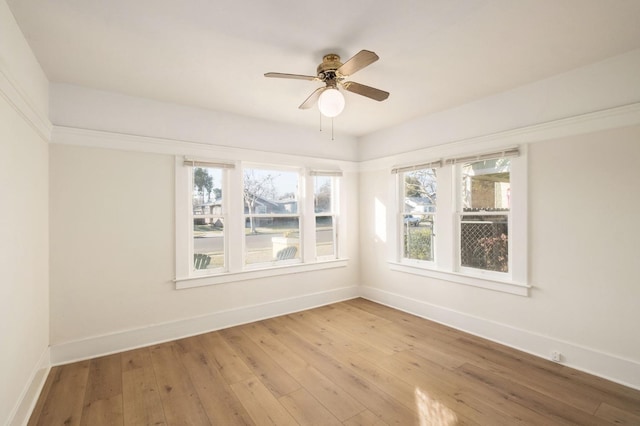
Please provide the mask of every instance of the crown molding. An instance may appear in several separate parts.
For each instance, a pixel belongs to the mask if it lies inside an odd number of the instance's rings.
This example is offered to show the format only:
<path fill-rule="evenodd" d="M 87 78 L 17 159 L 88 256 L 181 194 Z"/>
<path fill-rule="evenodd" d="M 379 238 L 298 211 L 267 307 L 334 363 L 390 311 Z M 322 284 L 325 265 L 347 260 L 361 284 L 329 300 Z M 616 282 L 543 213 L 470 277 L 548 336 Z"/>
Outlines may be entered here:
<path fill-rule="evenodd" d="M 5 69 L 0 68 L 0 94 L 13 108 L 38 134 L 44 141 L 48 142 L 51 140 L 52 130 L 53 127 L 46 114 L 37 108 L 13 78 L 9 74 Z"/>
<path fill-rule="evenodd" d="M 417 160 L 421 162 L 438 160 L 444 157 L 466 154 L 480 153 L 501 148 L 533 143 L 575 135 L 640 124 L 640 102 L 593 112 L 503 131 L 490 134 L 443 142 L 426 148 L 390 155 L 374 159 L 364 160 L 359 163 L 360 171 L 374 171 L 409 164 L 415 164 Z"/>
<path fill-rule="evenodd" d="M 105 148 L 175 155 L 195 155 L 209 158 L 269 162 L 298 164 L 302 160 L 306 163 L 316 163 L 320 166 L 324 163 L 339 164 L 344 171 L 374 171 L 427 160 L 435 160 L 454 155 L 480 153 L 509 146 L 514 146 L 609 129 L 640 124 L 640 102 L 598 111 L 475 137 L 443 142 L 433 146 L 359 162 L 329 159 L 300 155 L 263 151 L 197 142 L 137 135 L 53 125 L 50 131 L 52 143 Z"/>
<path fill-rule="evenodd" d="M 341 171 L 350 172 L 358 172 L 358 163 L 346 160 L 328 159 L 317 157 L 267 151 L 258 151 L 253 149 L 232 147 L 207 143 L 137 135 L 54 125 L 52 131 L 51 143 L 58 144 L 103 148 L 162 154 L 195 156 L 199 158 L 212 158 L 231 161 L 238 160 L 253 162 L 298 165 L 303 164 L 307 167 L 321 168 L 329 164 L 339 166 Z"/>

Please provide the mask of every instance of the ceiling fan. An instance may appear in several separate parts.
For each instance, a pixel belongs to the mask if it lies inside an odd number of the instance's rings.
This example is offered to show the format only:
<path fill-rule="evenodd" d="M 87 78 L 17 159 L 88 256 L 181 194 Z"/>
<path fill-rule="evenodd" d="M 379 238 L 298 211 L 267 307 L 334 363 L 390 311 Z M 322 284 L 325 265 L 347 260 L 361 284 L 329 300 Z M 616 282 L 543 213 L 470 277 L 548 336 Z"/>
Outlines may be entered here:
<path fill-rule="evenodd" d="M 272 72 L 264 73 L 265 77 L 295 79 L 325 82 L 325 86 L 317 89 L 298 107 L 302 109 L 309 109 L 317 102 L 321 113 L 328 117 L 334 117 L 340 114 L 344 107 L 344 98 L 337 88 L 340 87 L 347 91 L 361 95 L 377 101 L 382 101 L 390 97 L 388 92 L 351 81 L 343 81 L 348 77 L 379 59 L 376 53 L 366 50 L 362 50 L 344 63 L 340 62 L 340 56 L 332 53 L 323 56 L 323 61 L 318 65 L 316 76 Z"/>

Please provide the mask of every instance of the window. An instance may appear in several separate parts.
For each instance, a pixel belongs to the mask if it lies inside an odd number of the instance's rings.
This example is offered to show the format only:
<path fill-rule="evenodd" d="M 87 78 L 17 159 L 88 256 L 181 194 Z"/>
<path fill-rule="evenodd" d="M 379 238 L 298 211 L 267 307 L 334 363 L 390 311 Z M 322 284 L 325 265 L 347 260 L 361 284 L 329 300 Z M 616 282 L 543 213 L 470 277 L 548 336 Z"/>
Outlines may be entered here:
<path fill-rule="evenodd" d="M 220 163 L 204 160 L 186 160 L 182 157 L 176 157 L 176 288 L 185 288 L 321 269 L 347 266 L 347 260 L 341 252 L 339 241 L 340 194 L 339 187 L 341 171 L 320 172 L 307 170 L 303 167 L 251 164 L 239 162 Z"/>
<path fill-rule="evenodd" d="M 337 177 L 313 173 L 314 201 L 315 227 L 315 253 L 316 259 L 325 259 L 336 258 L 337 254 L 337 236 L 336 232 L 337 216 Z"/>
<path fill-rule="evenodd" d="M 226 266 L 224 243 L 225 239 L 225 210 L 223 206 L 223 183 L 224 169 L 212 167 L 191 167 L 191 182 L 192 204 L 190 222 L 192 226 L 191 250 L 194 261 L 192 266 L 194 271 L 202 272 L 206 270 L 219 272 L 225 270 Z"/>
<path fill-rule="evenodd" d="M 434 261 L 434 223 L 436 208 L 436 191 L 437 185 L 436 172 L 435 168 L 424 168 L 403 173 L 401 181 L 403 188 L 402 206 L 403 214 L 400 222 L 402 246 L 402 258 L 422 261 Z"/>
<path fill-rule="evenodd" d="M 393 169 L 392 173 L 396 174 L 398 193 L 396 232 L 397 249 L 396 259 L 390 262 L 393 270 L 438 278 L 443 280 L 524 295 L 528 295 L 527 269 L 526 157 L 518 148 L 469 157 L 443 159 L 435 162 Z"/>
<path fill-rule="evenodd" d="M 483 270 L 505 273 L 509 272 L 509 233 L 510 211 L 510 159 L 506 158 L 494 159 L 462 164 L 459 168 L 461 175 L 461 185 L 459 192 L 461 209 L 458 214 L 459 228 L 460 268 L 475 268 Z"/>
<path fill-rule="evenodd" d="M 244 168 L 243 173 L 243 194 L 245 225 L 244 254 L 245 265 L 267 264 L 275 262 L 294 261 L 301 261 L 301 243 L 300 220 L 298 212 L 299 173 L 291 171 L 251 168 Z"/>

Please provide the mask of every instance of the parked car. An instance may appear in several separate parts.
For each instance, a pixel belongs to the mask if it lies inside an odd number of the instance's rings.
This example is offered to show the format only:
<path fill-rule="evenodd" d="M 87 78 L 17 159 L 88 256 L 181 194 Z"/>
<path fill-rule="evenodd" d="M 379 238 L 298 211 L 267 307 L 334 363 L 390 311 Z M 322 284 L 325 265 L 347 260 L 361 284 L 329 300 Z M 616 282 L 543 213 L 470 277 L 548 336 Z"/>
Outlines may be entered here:
<path fill-rule="evenodd" d="M 412 215 L 405 215 L 404 218 L 404 223 L 411 226 L 418 226 L 419 222 L 420 222 L 420 218 L 416 217 Z"/>

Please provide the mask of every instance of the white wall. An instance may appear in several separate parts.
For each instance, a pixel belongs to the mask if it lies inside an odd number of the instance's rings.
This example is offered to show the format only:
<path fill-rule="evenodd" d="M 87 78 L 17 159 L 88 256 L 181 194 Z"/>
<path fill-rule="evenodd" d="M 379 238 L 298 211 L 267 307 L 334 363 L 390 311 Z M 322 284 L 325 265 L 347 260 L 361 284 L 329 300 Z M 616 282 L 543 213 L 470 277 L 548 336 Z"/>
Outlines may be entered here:
<path fill-rule="evenodd" d="M 364 161 L 446 144 L 467 139 L 554 121 L 640 102 L 640 86 L 638 78 L 640 74 L 640 48 L 615 57 L 507 91 L 500 93 L 454 108 L 427 116 L 420 117 L 398 126 L 363 137 L 359 142 L 359 158 Z"/>
<path fill-rule="evenodd" d="M 19 424 L 26 418 L 36 398 L 48 367 L 49 317 L 48 278 L 49 229 L 48 222 L 48 168 L 47 81 L 30 51 L 5 2 L 1 0 L 0 5 L 0 268 L 3 278 L 0 287 L 0 417 L 0 424 Z"/>
<path fill-rule="evenodd" d="M 640 340 L 638 336 L 640 288 L 636 265 L 640 251 L 637 229 L 640 209 L 640 126 L 635 126 L 532 144 L 529 151 L 530 243 L 531 282 L 534 286 L 531 302 L 521 301 L 521 318 L 515 325 L 566 341 L 635 361 L 640 367 Z"/>
<path fill-rule="evenodd" d="M 251 119 L 230 114 L 187 107 L 64 84 L 53 84 L 51 91 L 51 115 L 54 125 L 51 154 L 51 230 L 55 248 L 51 254 L 51 327 L 52 361 L 57 363 L 201 332 L 353 296 L 359 283 L 357 202 L 349 200 L 347 223 L 349 229 L 349 267 L 175 291 L 175 279 L 174 155 L 187 155 L 211 158 L 347 170 L 344 180 L 347 192 L 357 190 L 356 139 L 340 135 L 332 142 L 329 133 Z"/>
<path fill-rule="evenodd" d="M 561 351 L 567 365 L 640 388 L 640 340 L 636 338 L 640 312 L 635 307 L 640 293 L 635 264 L 639 252 L 635 230 L 640 201 L 637 195 L 640 175 L 640 49 L 622 55 L 465 105 L 425 117 L 368 136 L 359 140 L 361 163 L 360 207 L 362 211 L 390 211 L 384 224 L 376 223 L 380 218 L 366 215 L 361 223 L 360 251 L 362 270 L 362 293 L 367 297 L 548 358 L 552 351 Z M 395 198 L 388 171 L 395 166 L 435 160 L 453 154 L 476 153 L 525 144 L 528 148 L 528 272 L 531 296 L 525 298 L 390 270 L 387 261 L 394 258 L 393 242 L 384 241 L 375 229 L 391 230 Z"/>
<path fill-rule="evenodd" d="M 533 287 L 528 298 L 389 270 L 387 261 L 391 260 L 388 245 L 375 232 L 375 217 L 366 216 L 362 222 L 360 247 L 363 293 L 371 298 L 548 358 L 553 350 L 562 351 L 566 364 L 640 388 L 640 339 L 636 338 L 640 315 L 637 305 L 640 295 L 636 264 L 639 252 L 637 233 L 640 198 L 637 194 L 640 175 L 640 126 L 630 126 L 568 137 L 556 138 L 528 145 L 529 189 L 529 282 Z M 389 187 L 389 169 L 365 171 L 361 176 L 360 201 L 362 211 L 372 211 L 377 201 L 394 213 L 394 196 Z"/>
<path fill-rule="evenodd" d="M 54 246 L 51 253 L 51 329 L 52 361 L 56 363 L 170 339 L 293 311 L 355 296 L 359 281 L 357 203 L 349 201 L 347 223 L 350 228 L 348 254 L 350 261 L 347 267 L 177 290 L 173 281 L 175 274 L 174 155 L 60 144 L 54 138 L 50 153 L 51 205 L 50 210 L 51 236 Z M 347 172 L 344 177 L 345 191 L 357 192 L 357 173 Z M 276 162 L 279 155 L 273 154 L 269 159 Z M 283 156 L 283 160 L 291 161 L 290 156 Z M 175 142 L 178 152 L 181 145 Z"/>
<path fill-rule="evenodd" d="M 0 257 L 5 278 L 0 297 L 0 383 L 0 421 L 20 421 L 27 416 L 49 361 L 47 346 L 51 342 L 56 363 L 211 329 L 356 295 L 359 282 L 364 295 L 544 356 L 551 350 L 562 350 L 569 364 L 640 388 L 640 349 L 634 328 L 640 319 L 633 305 L 640 295 L 634 279 L 635 237 L 630 233 L 638 206 L 635 183 L 639 181 L 638 127 L 619 127 L 597 133 L 592 127 L 581 136 L 542 138 L 529 149 L 530 193 L 530 281 L 535 287 L 527 298 L 393 272 L 388 269 L 389 245 L 375 231 L 375 200 L 389 207 L 393 195 L 388 184 L 388 162 L 436 156 L 442 144 L 640 101 L 640 50 L 403 125 L 359 140 L 340 136 L 332 143 L 325 133 L 60 84 L 52 87 L 51 117 L 56 125 L 53 147 L 46 146 L 52 129 L 48 119 L 48 83 L 4 2 L 0 1 L 0 187 L 2 193 Z M 291 163 L 298 157 L 326 165 L 326 156 L 352 171 L 356 160 L 382 159 L 364 163 L 361 177 L 350 171 L 345 175 L 345 190 L 360 196 L 348 199 L 349 267 L 174 291 L 173 155 L 183 151 L 224 153 L 226 159 L 250 157 Z M 586 231 L 596 229 L 599 246 L 585 239 Z M 603 201 L 588 210 L 594 199 Z"/>
<path fill-rule="evenodd" d="M 637 172 L 629 166 L 629 176 L 616 175 L 614 161 L 602 165 L 596 160 L 611 147 L 620 148 L 626 161 L 637 161 L 637 128 L 628 125 L 640 122 L 640 91 L 633 75 L 640 67 L 640 50 L 607 61 L 370 136 L 359 142 L 361 157 L 375 159 L 360 163 L 361 174 L 347 173 L 346 190 L 360 195 L 349 199 L 349 268 L 339 269 L 175 291 L 174 284 L 173 154 L 194 152 L 223 158 L 293 164 L 297 161 L 330 162 L 354 171 L 355 142 L 333 153 L 334 160 L 322 160 L 317 135 L 262 122 L 59 84 L 52 91 L 52 116 L 56 118 L 51 156 L 51 224 L 53 245 L 51 265 L 52 354 L 55 363 L 203 331 L 357 294 L 399 307 L 546 357 L 553 350 L 562 350 L 567 364 L 640 387 L 638 344 L 633 338 L 622 342 L 610 328 L 632 335 L 637 317 L 628 307 L 634 291 L 631 268 L 617 261 L 624 257 L 607 244 L 592 250 L 582 243 L 561 262 L 546 249 L 550 238 L 556 248 L 582 237 L 582 226 L 601 219 L 603 209 L 580 212 L 580 226 L 557 226 L 556 216 L 575 224 L 575 211 L 542 183 L 557 181 L 579 190 L 570 199 L 579 206 L 591 199 L 579 177 L 580 162 L 607 170 L 614 180 L 599 181 L 596 190 L 609 194 L 638 180 Z M 529 279 L 534 288 L 527 298 L 389 271 L 390 242 L 376 232 L 376 203 L 391 209 L 394 195 L 388 179 L 391 165 L 438 158 L 451 149 L 477 152 L 487 148 L 529 142 L 530 213 Z M 607 276 L 616 290 L 602 299 L 592 270 L 580 265 L 610 265 Z M 615 220 L 622 230 L 629 226 L 630 218 L 616 209 Z M 621 238 L 623 255 L 634 251 L 631 240 Z M 557 204 L 557 211 L 541 210 L 543 201 Z M 625 199 L 627 209 L 637 208 L 637 199 Z M 555 164 L 564 164 L 553 173 L 547 170 Z M 156 210 L 152 217 L 146 211 L 152 204 Z M 579 162 L 567 153 L 576 149 Z"/>

